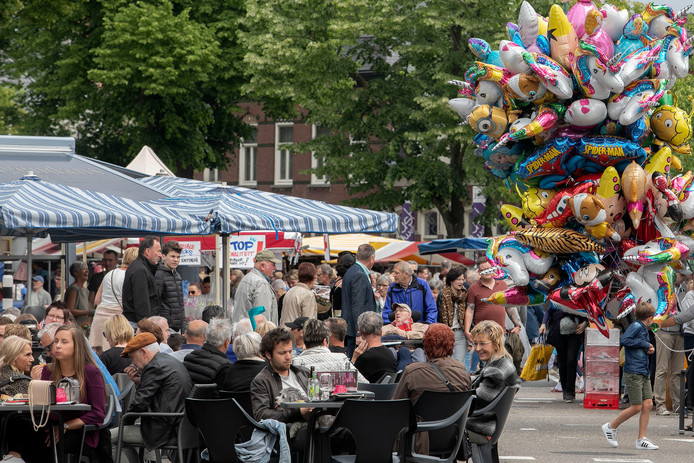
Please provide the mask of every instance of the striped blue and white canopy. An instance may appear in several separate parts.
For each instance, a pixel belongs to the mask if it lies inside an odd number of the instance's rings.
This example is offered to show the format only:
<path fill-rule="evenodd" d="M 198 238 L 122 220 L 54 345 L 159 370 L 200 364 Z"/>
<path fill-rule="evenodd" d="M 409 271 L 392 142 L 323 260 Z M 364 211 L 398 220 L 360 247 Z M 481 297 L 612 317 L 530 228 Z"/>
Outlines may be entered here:
<path fill-rule="evenodd" d="M 28 178 L 0 184 L 0 234 L 6 236 L 23 236 L 27 235 L 44 236 L 49 232 L 54 242 L 94 239 L 102 237 L 155 235 L 204 234 L 209 233 L 209 224 L 205 222 L 205 216 L 197 218 L 163 206 L 42 181 L 33 176 Z"/>
<path fill-rule="evenodd" d="M 376 233 L 391 233 L 397 230 L 399 217 L 395 214 L 329 204 L 324 202 L 239 187 L 227 187 L 212 183 L 173 177 L 156 176 L 137 180 L 176 198 L 156 200 L 152 204 L 171 205 L 179 211 L 198 216 L 210 213 L 213 224 L 212 230 L 219 233 L 231 233 L 250 230 L 272 230 L 311 233 L 327 233 L 334 234 L 367 232 Z"/>

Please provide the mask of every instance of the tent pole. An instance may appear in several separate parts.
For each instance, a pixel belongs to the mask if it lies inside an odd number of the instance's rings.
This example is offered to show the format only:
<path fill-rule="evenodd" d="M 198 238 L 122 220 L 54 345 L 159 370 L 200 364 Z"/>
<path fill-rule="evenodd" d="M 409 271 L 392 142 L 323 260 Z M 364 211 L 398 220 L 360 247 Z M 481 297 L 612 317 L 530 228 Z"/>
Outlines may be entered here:
<path fill-rule="evenodd" d="M 221 234 L 222 244 L 222 268 L 221 289 L 220 293 L 222 296 L 222 306 L 226 314 L 227 310 L 228 301 L 229 281 L 229 234 Z"/>
<path fill-rule="evenodd" d="M 27 279 L 26 283 L 27 291 L 24 302 L 23 306 L 26 307 L 27 305 L 30 293 L 32 290 L 32 267 L 33 263 L 32 260 L 33 234 L 29 233 L 26 238 L 27 240 Z"/>
<path fill-rule="evenodd" d="M 215 235 L 215 262 L 214 279 L 215 297 L 214 295 L 215 304 L 224 307 L 223 302 L 221 297 L 220 286 L 220 270 L 222 267 L 220 259 L 221 257 L 221 239 L 220 235 Z"/>

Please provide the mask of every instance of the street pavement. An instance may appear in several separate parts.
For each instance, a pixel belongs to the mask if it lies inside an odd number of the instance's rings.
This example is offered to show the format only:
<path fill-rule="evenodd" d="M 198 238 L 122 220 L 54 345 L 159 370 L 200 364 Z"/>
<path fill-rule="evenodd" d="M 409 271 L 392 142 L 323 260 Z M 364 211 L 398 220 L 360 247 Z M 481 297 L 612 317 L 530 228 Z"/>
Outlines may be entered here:
<path fill-rule="evenodd" d="M 611 420 L 619 413 L 616 409 L 587 409 L 583 407 L 583 393 L 577 394 L 577 402 L 569 405 L 563 402 L 561 393 L 551 392 L 557 378 L 549 381 L 524 382 L 516 397 L 508 420 L 499 442 L 499 453 L 501 462 L 548 462 L 574 463 L 583 462 L 646 463 L 669 463 L 690 462 L 694 460 L 694 437 L 690 431 L 681 436 L 678 432 L 678 419 L 677 415 L 665 416 L 655 416 L 655 409 L 651 414 L 647 437 L 661 449 L 652 451 L 634 449 L 638 428 L 638 417 L 634 417 L 619 427 L 619 448 L 611 448 L 601 432 L 601 425 Z M 620 404 L 620 408 L 625 408 L 627 404 Z M 690 417 L 685 423 L 691 423 Z"/>

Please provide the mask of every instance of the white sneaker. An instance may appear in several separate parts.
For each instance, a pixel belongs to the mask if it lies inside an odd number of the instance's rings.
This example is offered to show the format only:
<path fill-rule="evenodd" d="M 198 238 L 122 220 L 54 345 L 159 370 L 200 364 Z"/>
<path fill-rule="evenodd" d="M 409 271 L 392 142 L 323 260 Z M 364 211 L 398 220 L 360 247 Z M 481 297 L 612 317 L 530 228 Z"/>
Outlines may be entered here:
<path fill-rule="evenodd" d="M 613 447 L 618 447 L 618 443 L 616 439 L 618 431 L 619 430 L 610 428 L 609 423 L 602 424 L 602 430 L 605 437 L 609 445 Z M 638 441 L 637 446 L 638 448 Z"/>
<path fill-rule="evenodd" d="M 21 458 L 19 458 L 9 454 L 8 454 L 0 461 L 4 463 L 25 463 L 25 461 Z"/>
<path fill-rule="evenodd" d="M 643 439 L 637 439 L 636 442 L 635 447 L 636 449 L 647 450 L 658 450 L 659 448 L 657 445 L 653 444 L 650 440 L 646 438 L 641 438 Z"/>

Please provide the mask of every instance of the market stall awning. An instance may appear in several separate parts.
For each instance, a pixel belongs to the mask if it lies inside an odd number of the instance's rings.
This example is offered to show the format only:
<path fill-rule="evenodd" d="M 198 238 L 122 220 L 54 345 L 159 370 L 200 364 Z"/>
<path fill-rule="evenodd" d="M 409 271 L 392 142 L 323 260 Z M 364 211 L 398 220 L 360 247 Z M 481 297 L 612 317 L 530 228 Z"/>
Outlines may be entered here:
<path fill-rule="evenodd" d="M 31 173 L 44 181 L 86 190 L 97 190 L 102 193 L 140 201 L 144 201 L 166 197 L 166 194 L 139 182 L 131 176 L 133 172 L 126 173 L 124 168 L 75 154 L 75 139 L 67 137 L 0 136 L 0 183 L 9 183 Z"/>
<path fill-rule="evenodd" d="M 366 243 L 370 244 L 376 248 L 376 262 L 414 261 L 420 264 L 439 264 L 442 260 L 447 259 L 465 265 L 473 265 L 472 261 L 464 256 L 456 253 L 444 256 L 422 257 L 417 246 L 421 243 L 365 234 L 330 235 L 329 239 L 331 258 L 336 258 L 341 251 L 350 251 L 356 253 L 358 246 Z M 323 237 L 303 238 L 303 254 L 324 256 L 324 244 Z"/>
<path fill-rule="evenodd" d="M 334 234 L 366 232 L 381 233 L 392 233 L 397 229 L 399 220 L 396 214 L 329 204 L 324 202 L 239 187 L 229 187 L 207 182 L 163 176 L 156 176 L 137 180 L 143 184 L 176 197 L 153 202 L 159 205 L 170 205 L 180 211 L 193 215 L 209 214 L 213 232 L 221 233 L 232 233 L 240 231 L 265 230 Z"/>
<path fill-rule="evenodd" d="M 430 242 L 423 242 L 418 245 L 420 254 L 423 255 L 447 253 L 453 253 L 469 251 L 483 250 L 487 250 L 487 243 L 485 238 L 459 238 L 457 239 L 452 239 L 434 240 Z"/>
<path fill-rule="evenodd" d="M 158 205 L 43 181 L 35 177 L 25 177 L 22 179 L 0 184 L 0 234 L 4 236 L 45 236 L 50 231 L 52 242 L 80 241 L 118 236 L 142 236 L 146 234 L 167 235 L 209 234 L 209 224 L 202 218 L 197 218 L 180 213 L 176 210 Z"/>

